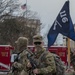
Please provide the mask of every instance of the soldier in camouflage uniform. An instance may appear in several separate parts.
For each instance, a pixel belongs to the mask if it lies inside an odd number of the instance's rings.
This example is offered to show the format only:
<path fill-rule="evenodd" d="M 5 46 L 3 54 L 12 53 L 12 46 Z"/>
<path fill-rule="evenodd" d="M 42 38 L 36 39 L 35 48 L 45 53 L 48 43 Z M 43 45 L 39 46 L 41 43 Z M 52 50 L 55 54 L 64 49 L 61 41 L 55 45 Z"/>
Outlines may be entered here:
<path fill-rule="evenodd" d="M 10 75 L 28 75 L 26 67 L 28 59 L 27 60 L 28 48 L 27 50 L 28 39 L 24 37 L 19 37 L 17 41 L 15 42 L 17 47 L 18 52 L 17 50 L 18 55 L 18 59 L 17 60 L 19 61 L 15 61 L 12 66 L 13 67 L 15 68 L 14 72 L 7 74 Z"/>
<path fill-rule="evenodd" d="M 73 68 L 74 70 L 73 75 L 75 75 L 75 50 L 71 50 L 71 54 L 70 52 L 71 56 L 70 54 L 71 59 L 70 57 L 71 61 L 72 66 L 73 64 Z M 72 75 L 72 74 L 71 73 L 71 75 Z"/>
<path fill-rule="evenodd" d="M 33 41 L 35 48 L 34 55 L 35 53 L 34 59 L 36 63 L 37 61 L 37 68 L 33 69 L 33 74 L 31 75 L 37 75 L 35 74 L 40 75 L 53 75 L 56 71 L 56 67 L 53 55 L 49 52 L 47 51 L 46 50 L 42 45 L 42 36 L 40 35 L 36 35 L 33 37 Z M 32 64 L 31 66 L 30 61 L 27 65 L 27 67 L 32 67 Z"/>

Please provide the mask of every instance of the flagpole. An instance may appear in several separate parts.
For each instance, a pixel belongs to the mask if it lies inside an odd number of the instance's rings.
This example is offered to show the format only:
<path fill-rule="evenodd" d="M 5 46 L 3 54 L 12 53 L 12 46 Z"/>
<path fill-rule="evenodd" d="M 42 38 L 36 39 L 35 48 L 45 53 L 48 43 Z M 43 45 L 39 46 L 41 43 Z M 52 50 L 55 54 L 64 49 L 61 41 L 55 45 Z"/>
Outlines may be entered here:
<path fill-rule="evenodd" d="M 67 56 L 68 60 L 68 69 L 70 69 L 70 39 L 68 37 L 68 43 L 67 41 L 68 49 L 68 58 Z"/>
<path fill-rule="evenodd" d="M 26 24 L 27 26 L 27 0 L 26 1 L 26 15 L 25 13 Z"/>
<path fill-rule="evenodd" d="M 68 60 L 68 70 L 70 70 L 70 39 L 68 37 L 68 43 L 67 41 L 68 49 L 68 58 L 67 56 Z M 70 6 L 69 8 L 69 15 L 70 13 Z M 68 0 L 68 1 L 69 1 L 70 0 Z"/>
<path fill-rule="evenodd" d="M 27 0 L 26 1 L 26 20 L 27 18 Z"/>
<path fill-rule="evenodd" d="M 24 11 L 23 16 L 24 18 L 24 15 L 27 21 L 27 0 L 26 1 L 26 11 Z"/>
<path fill-rule="evenodd" d="M 26 25 L 25 28 L 26 30 L 27 22 L 27 0 L 26 1 L 26 11 L 24 12 L 25 20 L 26 21 L 25 24 Z M 25 30 L 25 34 L 26 36 L 26 32 Z M 26 13 L 25 14 L 25 12 L 26 12 Z"/>

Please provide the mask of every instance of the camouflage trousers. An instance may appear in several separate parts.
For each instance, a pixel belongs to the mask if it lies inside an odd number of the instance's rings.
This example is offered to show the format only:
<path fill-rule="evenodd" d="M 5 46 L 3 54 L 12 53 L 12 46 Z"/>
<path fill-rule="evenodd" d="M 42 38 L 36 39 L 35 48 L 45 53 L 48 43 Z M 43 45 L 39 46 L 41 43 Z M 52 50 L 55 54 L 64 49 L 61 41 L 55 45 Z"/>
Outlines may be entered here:
<path fill-rule="evenodd" d="M 11 70 L 7 75 L 30 75 L 28 73 L 23 70 L 18 72 L 13 72 L 13 74 Z"/>

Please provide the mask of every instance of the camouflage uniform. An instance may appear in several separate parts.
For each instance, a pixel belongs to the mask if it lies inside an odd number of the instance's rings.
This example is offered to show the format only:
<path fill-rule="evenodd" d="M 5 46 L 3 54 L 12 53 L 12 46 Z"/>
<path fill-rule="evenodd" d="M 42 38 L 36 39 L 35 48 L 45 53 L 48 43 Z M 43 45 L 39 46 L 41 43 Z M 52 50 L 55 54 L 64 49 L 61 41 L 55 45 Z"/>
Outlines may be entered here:
<path fill-rule="evenodd" d="M 12 66 L 13 67 L 17 68 L 17 72 L 16 69 L 14 72 L 7 74 L 10 75 L 28 75 L 26 67 L 28 61 L 27 56 L 28 52 L 27 49 L 28 51 L 27 46 L 28 42 L 27 38 L 23 37 L 19 37 L 17 41 L 15 42 L 17 46 L 18 51 L 16 52 L 19 54 L 18 57 L 18 61 L 14 62 Z"/>
<path fill-rule="evenodd" d="M 40 35 L 35 35 L 33 38 L 34 46 L 35 44 L 35 48 L 34 55 L 35 53 L 34 59 L 37 63 L 38 74 L 36 75 L 51 75 L 56 72 L 56 68 L 54 58 L 52 54 L 53 53 L 51 53 L 47 51 L 46 50 L 42 45 L 41 43 L 40 45 L 40 41 L 42 44 L 42 36 Z M 39 44 L 38 45 L 38 43 L 39 43 Z"/>
<path fill-rule="evenodd" d="M 71 58 L 69 59 L 71 59 L 71 63 L 73 66 L 74 72 L 75 70 L 75 52 L 72 52 L 71 50 L 71 56 L 70 54 Z"/>

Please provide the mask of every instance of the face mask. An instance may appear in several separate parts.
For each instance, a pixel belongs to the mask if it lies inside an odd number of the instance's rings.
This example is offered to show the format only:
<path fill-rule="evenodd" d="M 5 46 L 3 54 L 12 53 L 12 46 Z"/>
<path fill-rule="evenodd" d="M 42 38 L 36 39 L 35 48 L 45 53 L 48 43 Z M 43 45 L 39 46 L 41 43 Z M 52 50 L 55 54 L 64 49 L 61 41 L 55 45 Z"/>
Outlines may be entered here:
<path fill-rule="evenodd" d="M 35 45 L 40 45 L 42 43 L 40 42 L 34 42 Z"/>

